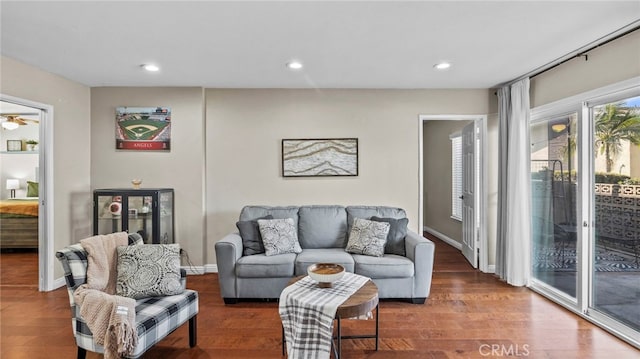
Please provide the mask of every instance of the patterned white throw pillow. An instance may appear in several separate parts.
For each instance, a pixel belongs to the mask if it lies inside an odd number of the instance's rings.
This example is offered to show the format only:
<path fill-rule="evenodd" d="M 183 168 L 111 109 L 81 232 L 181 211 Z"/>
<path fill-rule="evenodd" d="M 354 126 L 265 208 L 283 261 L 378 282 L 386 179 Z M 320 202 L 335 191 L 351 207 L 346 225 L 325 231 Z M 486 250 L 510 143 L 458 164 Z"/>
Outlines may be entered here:
<path fill-rule="evenodd" d="M 301 253 L 302 251 L 298 240 L 297 231 L 294 220 L 290 217 L 285 219 L 259 219 L 258 222 L 260 232 L 265 250 L 265 255 L 270 256 L 287 253 Z"/>
<path fill-rule="evenodd" d="M 349 235 L 346 251 L 352 253 L 380 257 L 384 255 L 384 250 L 387 237 L 390 228 L 390 224 L 386 222 L 380 222 L 372 221 L 360 218 L 355 218 L 352 228 Z"/>
<path fill-rule="evenodd" d="M 117 276 L 116 295 L 138 299 L 156 296 L 163 296 L 179 294 L 183 292 L 180 271 L 180 249 L 179 244 L 144 244 L 131 246 L 121 246 L 117 247 L 118 262 L 117 267 Z"/>

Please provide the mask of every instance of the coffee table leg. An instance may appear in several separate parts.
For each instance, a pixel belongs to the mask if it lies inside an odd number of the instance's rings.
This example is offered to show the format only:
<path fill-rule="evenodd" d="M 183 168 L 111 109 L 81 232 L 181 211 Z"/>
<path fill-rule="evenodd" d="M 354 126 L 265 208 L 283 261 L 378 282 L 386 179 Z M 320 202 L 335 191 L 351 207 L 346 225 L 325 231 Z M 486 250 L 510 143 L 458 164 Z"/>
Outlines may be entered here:
<path fill-rule="evenodd" d="M 376 305 L 376 314 L 375 333 L 375 350 L 378 351 L 379 335 L 379 305 Z"/>
<path fill-rule="evenodd" d="M 337 322 L 338 326 L 337 331 L 338 331 L 337 335 L 338 341 L 338 354 L 336 359 L 339 359 L 341 356 L 341 341 L 342 337 L 341 330 L 341 318 L 339 317 L 337 317 Z"/>

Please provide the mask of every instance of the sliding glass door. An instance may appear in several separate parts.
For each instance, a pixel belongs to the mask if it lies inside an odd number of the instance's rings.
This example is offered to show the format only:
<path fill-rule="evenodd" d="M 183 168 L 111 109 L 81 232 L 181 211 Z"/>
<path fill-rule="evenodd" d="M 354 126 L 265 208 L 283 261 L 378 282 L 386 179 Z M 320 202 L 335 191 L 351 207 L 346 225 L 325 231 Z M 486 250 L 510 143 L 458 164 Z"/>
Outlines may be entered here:
<path fill-rule="evenodd" d="M 532 110 L 530 128 L 530 157 L 532 194 L 531 288 L 539 292 L 637 346 L 640 346 L 640 87 L 634 86 L 593 91 L 583 98 L 577 97 Z"/>
<path fill-rule="evenodd" d="M 578 111 L 546 118 L 532 124 L 530 129 L 531 143 L 532 217 L 532 271 L 533 277 L 575 301 L 577 284 L 577 265 L 579 261 L 576 250 L 577 238 L 577 208 L 576 181 L 578 170 L 576 141 Z"/>
<path fill-rule="evenodd" d="M 590 250 L 591 270 L 591 305 L 593 309 L 604 314 L 633 328 L 640 331 L 640 97 L 632 97 L 591 107 L 589 111 L 593 128 L 593 186 L 592 202 L 594 227 L 592 234 Z"/>
<path fill-rule="evenodd" d="M 634 344 L 640 347 L 640 88 L 635 84 L 598 90 L 533 110 L 530 123 L 531 167 L 531 218 L 532 222 L 531 251 L 531 288 Z"/>

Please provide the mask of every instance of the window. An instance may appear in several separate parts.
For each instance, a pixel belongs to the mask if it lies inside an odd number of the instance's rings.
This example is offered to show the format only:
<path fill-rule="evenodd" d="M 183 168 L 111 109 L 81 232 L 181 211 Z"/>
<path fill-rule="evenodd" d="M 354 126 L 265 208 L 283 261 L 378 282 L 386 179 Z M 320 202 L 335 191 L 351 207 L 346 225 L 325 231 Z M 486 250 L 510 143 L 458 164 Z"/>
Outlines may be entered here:
<path fill-rule="evenodd" d="M 461 198 L 463 194 L 462 179 L 462 139 L 460 131 L 450 135 L 451 145 L 451 156 L 452 171 L 451 175 L 452 181 L 452 195 L 451 206 L 452 210 L 451 217 L 462 222 L 462 208 L 463 202 Z"/>

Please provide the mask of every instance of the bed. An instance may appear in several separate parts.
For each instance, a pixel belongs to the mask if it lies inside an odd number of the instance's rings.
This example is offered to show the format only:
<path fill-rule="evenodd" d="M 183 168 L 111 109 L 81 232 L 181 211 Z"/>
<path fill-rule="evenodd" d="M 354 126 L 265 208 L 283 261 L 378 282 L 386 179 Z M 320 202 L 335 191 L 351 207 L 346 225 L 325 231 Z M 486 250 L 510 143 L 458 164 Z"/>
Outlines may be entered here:
<path fill-rule="evenodd" d="M 38 202 L 38 198 L 28 198 L 0 200 L 0 248 L 5 249 L 38 249 L 38 213 L 39 209 Z"/>

